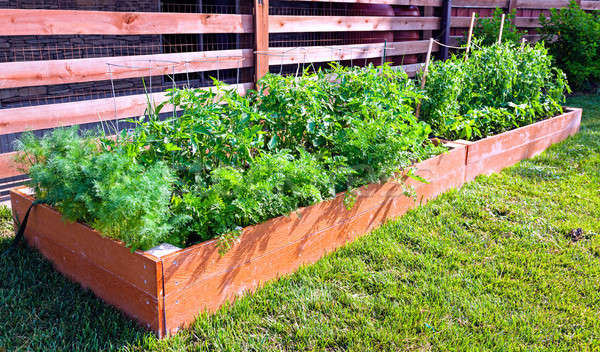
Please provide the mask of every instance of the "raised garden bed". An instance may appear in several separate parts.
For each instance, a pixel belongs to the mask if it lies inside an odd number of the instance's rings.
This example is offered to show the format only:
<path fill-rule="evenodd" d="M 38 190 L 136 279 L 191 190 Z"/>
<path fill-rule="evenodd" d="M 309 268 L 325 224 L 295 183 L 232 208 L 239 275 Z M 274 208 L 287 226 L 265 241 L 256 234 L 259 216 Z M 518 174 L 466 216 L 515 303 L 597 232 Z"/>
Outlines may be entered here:
<path fill-rule="evenodd" d="M 244 228 L 238 242 L 224 255 L 220 255 L 216 241 L 208 241 L 159 257 L 140 251 L 132 252 L 120 242 L 103 237 L 96 231 L 81 223 L 65 223 L 58 212 L 45 205 L 39 205 L 32 210 L 25 235 L 28 242 L 54 263 L 56 269 L 93 291 L 96 295 L 124 312 L 161 336 L 176 333 L 180 327 L 192 322 L 200 311 L 214 311 L 227 301 L 254 289 L 260 284 L 296 270 L 300 265 L 313 263 L 327 253 L 366 233 L 386 220 L 400 215 L 451 188 L 458 188 L 464 183 L 466 151 L 463 145 L 457 145 L 448 152 L 415 165 L 416 174 L 428 179 L 427 185 L 407 178 L 406 183 L 414 187 L 417 199 L 405 196 L 403 186 L 396 182 L 368 185 L 360 189 L 356 203 L 350 210 L 345 208 L 341 194 L 334 199 L 303 208 L 287 216 L 279 217 L 257 225 Z M 20 220 L 34 199 L 22 187 L 11 191 L 12 209 Z"/>
<path fill-rule="evenodd" d="M 498 172 L 504 168 L 515 164 L 521 160 L 530 158 L 541 153 L 551 145 L 561 141 L 574 134 L 579 130 L 581 120 L 582 110 L 578 108 L 565 108 L 565 112 L 558 116 L 496 135 L 474 142 L 463 142 L 467 147 L 467 156 L 466 181 L 470 181 L 479 175 Z"/>
<path fill-rule="evenodd" d="M 417 199 L 406 196 L 402 185 L 396 182 L 370 185 L 360 188 L 355 206 L 348 210 L 343 203 L 343 195 L 299 210 L 287 216 L 279 217 L 254 226 L 244 228 L 238 242 L 224 255 L 220 255 L 216 240 L 208 241 L 158 257 L 143 251 L 132 252 L 120 242 L 103 237 L 96 231 L 81 223 L 65 223 L 58 212 L 45 205 L 39 205 L 32 210 L 25 236 L 28 242 L 52 262 L 58 270 L 155 332 L 160 337 L 176 333 L 178 329 L 193 321 L 200 311 L 213 312 L 224 303 L 253 290 L 263 283 L 294 271 L 301 265 L 315 262 L 324 255 L 368 232 L 388 219 L 396 217 L 452 188 L 457 188 L 478 175 L 495 172 L 541 152 L 550 145 L 566 138 L 578 131 L 582 109 L 569 109 L 562 115 L 475 142 L 449 144 L 452 148 L 449 152 L 416 164 L 416 174 L 428 180 L 427 185 L 407 178 L 406 183 L 414 187 Z M 22 187 L 11 191 L 12 208 L 16 216 L 21 220 L 34 199 Z"/>

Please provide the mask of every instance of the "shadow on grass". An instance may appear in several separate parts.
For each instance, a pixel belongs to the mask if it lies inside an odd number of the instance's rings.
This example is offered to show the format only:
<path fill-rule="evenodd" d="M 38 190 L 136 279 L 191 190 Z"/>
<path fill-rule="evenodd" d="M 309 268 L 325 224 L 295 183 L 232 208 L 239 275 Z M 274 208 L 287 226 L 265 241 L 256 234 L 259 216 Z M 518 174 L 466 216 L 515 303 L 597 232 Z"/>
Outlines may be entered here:
<path fill-rule="evenodd" d="M 105 304 L 88 291 L 64 277 L 53 269 L 51 264 L 47 261 L 35 250 L 25 245 L 21 245 L 5 257 L 0 257 L 0 316 L 4 317 L 0 331 L 0 346 L 8 350 L 63 350 L 92 351 L 116 349 L 125 345 L 136 345 L 146 338 L 152 338 L 152 334 L 134 323 L 115 309 Z M 0 238 L 0 253 L 10 245 L 12 238 Z"/>

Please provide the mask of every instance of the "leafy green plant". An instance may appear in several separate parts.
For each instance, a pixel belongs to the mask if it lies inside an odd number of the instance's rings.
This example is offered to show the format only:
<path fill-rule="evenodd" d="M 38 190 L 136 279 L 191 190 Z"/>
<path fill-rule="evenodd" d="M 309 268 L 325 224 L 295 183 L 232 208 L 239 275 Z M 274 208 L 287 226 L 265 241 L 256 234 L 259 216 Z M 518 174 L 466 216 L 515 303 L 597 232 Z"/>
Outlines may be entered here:
<path fill-rule="evenodd" d="M 503 11 L 502 9 L 496 8 L 491 17 L 480 17 L 476 13 L 476 24 L 473 29 L 473 37 L 477 38 L 481 41 L 480 44 L 486 46 L 497 43 L 499 37 Z M 515 24 L 516 9 L 505 15 L 505 21 L 502 33 L 502 42 L 508 42 L 519 43 L 522 37 L 527 34 L 525 31 L 519 31 Z M 467 32 L 462 40 L 466 44 L 468 32 Z"/>
<path fill-rule="evenodd" d="M 437 61 L 430 65 L 425 94 L 427 98 L 423 103 L 422 118 L 432 126 L 435 135 L 450 139 L 476 139 L 522 126 L 530 124 L 536 121 L 562 112 L 561 104 L 565 98 L 565 92 L 570 92 L 564 73 L 552 67 L 551 58 L 542 44 L 519 46 L 512 43 L 495 44 L 488 47 L 478 47 L 478 42 L 467 60 L 462 57 L 454 56 L 445 62 Z"/>
<path fill-rule="evenodd" d="M 538 30 L 549 49 L 549 53 L 553 56 L 555 64 L 565 72 L 575 90 L 590 90 L 599 87 L 600 77 L 600 15 L 583 11 L 575 1 L 571 1 L 568 7 L 560 9 L 551 9 L 550 17 L 540 16 L 540 22 L 543 27 Z"/>
<path fill-rule="evenodd" d="M 55 130 L 44 138 L 38 139 L 32 134 L 25 134 L 20 141 L 20 160 L 23 165 L 29 165 L 30 186 L 34 188 L 37 197 L 57 208 L 68 221 L 82 221 L 97 229 L 104 235 L 121 240 L 133 248 L 147 249 L 158 243 L 166 241 L 178 243 L 182 241 L 171 237 L 168 224 L 170 195 L 172 178 L 168 169 L 160 161 L 146 168 L 116 150 L 106 151 L 96 140 L 79 136 L 77 128 L 55 129 Z"/>
<path fill-rule="evenodd" d="M 348 169 L 338 170 L 335 174 L 326 169 L 313 155 L 300 150 L 297 157 L 288 151 L 281 151 L 274 154 L 262 153 L 247 170 L 227 166 L 218 168 L 211 172 L 210 181 L 205 185 L 197 185 L 189 192 L 173 199 L 173 212 L 190 215 L 187 221 L 181 225 L 185 228 L 193 228 L 193 240 L 205 240 L 216 237 L 227 238 L 244 226 L 255 224 L 280 215 L 288 214 L 302 206 L 313 204 L 335 195 L 336 178 L 340 179 L 352 171 Z"/>
<path fill-rule="evenodd" d="M 293 149 L 300 145 L 311 153 L 317 153 L 323 158 L 333 158 L 353 168 L 355 172 L 349 186 L 354 187 L 389 178 L 401 167 L 432 154 L 441 152 L 427 140 L 431 129 L 425 123 L 417 121 L 414 115 L 414 106 L 422 97 L 412 80 L 402 71 L 395 70 L 387 65 L 380 67 L 368 66 L 364 68 L 348 67 L 332 64 L 331 70 L 312 73 L 306 72 L 302 77 L 267 75 L 263 81 L 262 90 L 256 95 L 256 104 L 265 118 L 264 129 L 267 135 L 269 149 Z"/>

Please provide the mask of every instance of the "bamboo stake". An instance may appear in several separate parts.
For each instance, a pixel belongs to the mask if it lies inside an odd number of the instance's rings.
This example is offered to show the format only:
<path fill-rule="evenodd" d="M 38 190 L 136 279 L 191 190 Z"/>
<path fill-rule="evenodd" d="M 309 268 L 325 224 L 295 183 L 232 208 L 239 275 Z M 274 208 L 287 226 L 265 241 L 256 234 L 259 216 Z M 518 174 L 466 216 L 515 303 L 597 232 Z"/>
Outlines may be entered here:
<path fill-rule="evenodd" d="M 466 49 L 465 60 L 467 60 L 470 51 L 472 36 L 474 26 L 475 18 L 475 12 L 472 12 L 472 13 L 468 35 L 467 47 Z"/>
<path fill-rule="evenodd" d="M 426 80 L 428 72 L 429 65 L 431 57 L 432 48 L 433 48 L 434 39 L 430 37 L 426 59 L 423 75 L 421 82 L 421 90 L 425 89 Z M 420 114 L 421 102 L 419 102 L 417 106 L 415 114 L 417 119 L 418 119 Z"/>
<path fill-rule="evenodd" d="M 503 29 L 504 27 L 505 18 L 505 14 L 502 14 L 500 28 L 499 36 L 498 40 L 498 44 L 501 44 L 502 40 Z"/>

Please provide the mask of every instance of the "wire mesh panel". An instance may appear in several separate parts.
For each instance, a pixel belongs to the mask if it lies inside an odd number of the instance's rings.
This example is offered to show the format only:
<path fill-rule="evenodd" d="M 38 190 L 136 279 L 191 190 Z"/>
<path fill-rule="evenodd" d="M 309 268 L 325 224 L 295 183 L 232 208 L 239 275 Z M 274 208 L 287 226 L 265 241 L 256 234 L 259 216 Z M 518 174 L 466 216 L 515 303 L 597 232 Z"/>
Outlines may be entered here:
<path fill-rule="evenodd" d="M 83 16 L 97 10 L 99 22 L 106 14 L 125 21 L 124 28 L 132 21 L 138 21 L 137 13 L 173 13 L 173 20 L 166 24 L 179 29 L 179 14 L 212 14 L 237 16 L 231 20 L 227 17 L 204 16 L 202 20 L 222 21 L 220 29 L 208 32 L 169 29 L 168 33 L 156 32 L 148 34 L 104 34 L 102 30 L 83 35 L 73 28 L 73 34 L 55 35 L 50 31 L 20 35 L 11 34 L 10 29 L 0 27 L 0 152 L 3 158 L 15 150 L 15 143 L 25 130 L 31 130 L 39 137 L 61 125 L 79 124 L 81 130 L 97 130 L 107 122 L 117 129 L 131 128 L 126 120 L 144 111 L 145 97 L 165 97 L 159 93 L 172 88 L 193 87 L 203 88 L 213 86 L 213 78 L 246 89 L 253 78 L 252 68 L 254 40 L 252 30 L 246 26 L 234 31 L 234 23 L 238 23 L 241 15 L 250 16 L 254 4 L 249 0 L 144 0 L 122 1 L 110 0 L 101 2 L 66 0 L 0 0 L 0 11 L 25 9 L 29 11 L 53 10 L 51 16 L 60 16 L 63 11 L 76 11 Z M 0 200 L 5 194 L 4 188 L 23 181 L 24 176 L 0 177 Z"/>
<path fill-rule="evenodd" d="M 362 66 L 370 64 L 378 65 L 385 61 L 394 65 L 413 64 L 422 61 L 422 54 L 394 55 L 392 49 L 385 53 L 386 49 L 394 47 L 394 43 L 401 42 L 423 40 L 423 33 L 417 24 L 406 30 L 396 30 L 392 29 L 382 30 L 378 28 L 371 30 L 352 30 L 350 24 L 348 29 L 339 31 L 311 31 L 310 27 L 304 31 L 277 33 L 270 33 L 269 38 L 269 47 L 274 48 L 286 48 L 296 56 L 300 55 L 298 51 L 307 48 L 321 47 L 325 50 L 331 50 L 331 61 L 336 61 L 344 65 L 353 65 Z M 424 7 L 410 6 L 400 6 L 384 4 L 374 4 L 331 2 L 317 2 L 283 1 L 276 0 L 270 2 L 270 15 L 274 18 L 281 16 L 287 19 L 315 17 L 322 24 L 330 24 L 345 18 L 360 18 L 367 22 L 372 18 L 394 22 L 400 22 L 407 18 L 415 17 L 423 18 Z M 312 50 L 307 50 L 308 54 L 301 64 L 290 65 L 283 64 L 285 52 L 272 50 L 268 53 L 261 53 L 261 55 L 270 55 L 271 72 L 286 74 L 292 74 L 298 71 L 298 66 L 306 66 L 315 69 L 329 64 L 311 55 Z M 362 57 L 360 53 L 367 44 L 380 49 L 381 53 L 367 58 Z"/>

